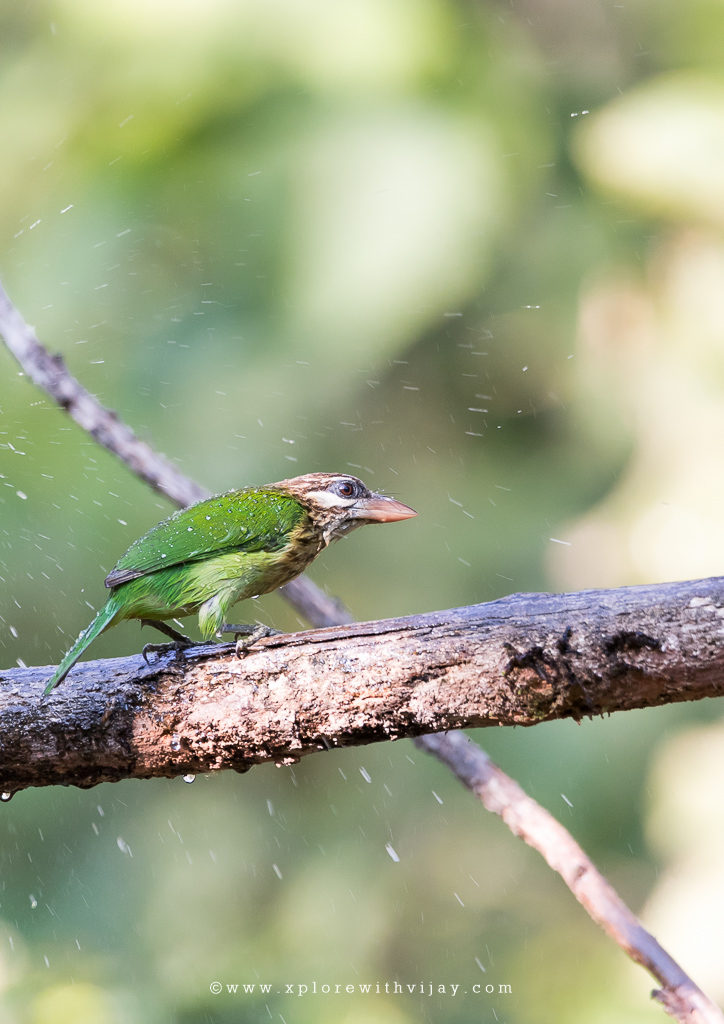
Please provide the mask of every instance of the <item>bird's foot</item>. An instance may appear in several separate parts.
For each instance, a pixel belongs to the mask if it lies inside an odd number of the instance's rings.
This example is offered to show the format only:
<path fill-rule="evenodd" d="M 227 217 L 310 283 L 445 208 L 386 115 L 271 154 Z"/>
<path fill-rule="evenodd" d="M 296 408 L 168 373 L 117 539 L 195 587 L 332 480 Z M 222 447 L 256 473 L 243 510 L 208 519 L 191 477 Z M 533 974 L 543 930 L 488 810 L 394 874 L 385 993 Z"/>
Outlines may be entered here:
<path fill-rule="evenodd" d="M 172 638 L 172 643 L 146 643 L 141 652 L 145 662 L 149 665 L 148 653 L 156 653 L 159 657 L 163 653 L 174 651 L 178 657 L 188 648 L 195 645 L 193 640 L 162 621 L 142 619 L 141 625 L 152 626 Z"/>
<path fill-rule="evenodd" d="M 248 650 L 252 646 L 260 639 L 274 635 L 279 635 L 280 631 L 268 626 L 260 624 L 252 625 L 241 625 L 225 624 L 220 631 L 222 633 L 233 633 L 236 644 L 236 651 L 237 657 L 241 658 Z"/>
<path fill-rule="evenodd" d="M 183 654 L 189 647 L 196 646 L 193 641 L 187 639 L 184 641 L 178 640 L 167 643 L 146 643 L 142 649 L 142 655 L 147 664 L 150 664 L 148 657 L 149 653 L 155 653 L 160 656 L 161 654 L 174 651 L 177 656 L 185 655 Z"/>

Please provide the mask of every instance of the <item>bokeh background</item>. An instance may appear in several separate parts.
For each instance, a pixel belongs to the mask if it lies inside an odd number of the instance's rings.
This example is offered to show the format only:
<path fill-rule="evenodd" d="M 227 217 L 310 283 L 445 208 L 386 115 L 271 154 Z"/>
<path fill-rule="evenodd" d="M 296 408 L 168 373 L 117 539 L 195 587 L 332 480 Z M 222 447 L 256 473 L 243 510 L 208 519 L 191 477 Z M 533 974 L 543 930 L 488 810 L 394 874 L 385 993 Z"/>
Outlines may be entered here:
<path fill-rule="evenodd" d="M 624 5 L 573 0 L 105 0 L 5 0 L 0 12 L 0 277 L 24 315 L 91 391 L 204 485 L 217 491 L 312 470 L 351 470 L 420 509 L 414 522 L 361 532 L 327 553 L 310 574 L 362 619 L 489 600 L 513 591 L 618 586 L 724 572 L 724 77 L 722 0 L 638 0 Z M 337 1022 L 662 1020 L 648 996 L 652 982 L 603 937 L 541 860 L 477 805 L 444 768 L 405 742 L 315 755 L 297 766 L 232 775 L 19 793 L 0 810 L 0 1023 Z M 477 737 L 503 766 L 567 825 L 658 937 L 712 995 L 724 1001 L 724 735 L 714 702 L 520 730 L 481 731 Z M 27 382 L 0 348 L 0 663 L 54 664 L 105 596 L 101 580 L 130 542 L 170 510 Z M 287 996 L 282 986 L 423 982 L 434 994 Z M 128 624 L 95 643 L 95 657 L 137 652 L 145 636 Z M 297 616 L 273 595 L 246 610 L 279 628 L 296 628 Z M 271 983 L 271 993 L 211 993 L 213 983 Z M 495 995 L 470 995 L 473 984 L 494 985 Z M 469 995 L 437 992 L 456 983 Z"/>

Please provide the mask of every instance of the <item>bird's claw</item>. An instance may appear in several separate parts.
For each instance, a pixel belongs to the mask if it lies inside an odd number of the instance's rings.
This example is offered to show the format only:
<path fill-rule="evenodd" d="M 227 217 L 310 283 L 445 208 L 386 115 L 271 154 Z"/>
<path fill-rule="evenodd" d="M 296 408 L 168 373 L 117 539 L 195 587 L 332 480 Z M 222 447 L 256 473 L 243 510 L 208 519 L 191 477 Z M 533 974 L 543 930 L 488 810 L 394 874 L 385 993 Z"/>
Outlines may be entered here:
<path fill-rule="evenodd" d="M 159 655 L 163 653 L 174 651 L 177 657 L 188 647 L 194 646 L 194 640 L 170 626 L 167 622 L 148 619 L 141 619 L 141 625 L 153 627 L 173 639 L 171 643 L 146 643 L 141 652 L 145 662 L 150 665 L 147 654 L 153 652 Z"/>
<path fill-rule="evenodd" d="M 177 640 L 167 643 L 148 643 L 143 646 L 141 655 L 149 666 L 150 664 L 148 653 L 155 653 L 160 657 L 161 654 L 173 651 L 177 657 L 184 655 L 185 650 L 190 646 L 194 646 L 193 641 L 186 641 Z"/>
<path fill-rule="evenodd" d="M 265 625 L 248 625 L 238 626 L 228 625 L 223 628 L 222 632 L 229 632 L 234 634 L 236 656 L 240 658 L 260 639 L 274 635 L 279 635 L 280 631 Z"/>

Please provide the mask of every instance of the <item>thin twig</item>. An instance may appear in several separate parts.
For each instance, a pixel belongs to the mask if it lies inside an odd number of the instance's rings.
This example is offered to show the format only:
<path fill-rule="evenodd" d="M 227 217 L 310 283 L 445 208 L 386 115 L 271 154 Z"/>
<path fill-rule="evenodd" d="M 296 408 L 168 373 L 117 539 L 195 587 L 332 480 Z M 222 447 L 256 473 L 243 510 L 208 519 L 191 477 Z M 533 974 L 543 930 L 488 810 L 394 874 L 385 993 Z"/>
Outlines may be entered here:
<path fill-rule="evenodd" d="M 593 867 L 567 831 L 490 761 L 484 753 L 458 734 L 420 737 L 418 745 L 447 763 L 463 782 L 476 792 L 486 807 L 501 815 L 513 832 L 541 852 L 549 864 L 561 873 L 588 912 L 621 946 L 633 960 L 645 966 L 663 984 L 663 990 L 653 993 L 670 1015 L 683 1024 L 723 1024 L 724 1016 L 643 928 Z M 70 374 L 59 357 L 50 357 L 0 287 L 0 332 L 27 374 L 65 409 L 94 438 L 124 461 L 130 469 L 180 506 L 191 503 L 206 494 L 140 440 L 112 412 L 103 408 Z M 329 626 L 348 621 L 348 615 L 309 581 L 300 578 L 285 588 L 287 598 L 315 625 Z M 538 645 L 521 650 L 511 650 L 505 673 L 533 674 L 546 683 L 551 669 L 545 650 Z M 652 636 L 645 635 L 614 638 L 614 650 L 647 649 Z M 566 656 L 571 643 L 570 636 L 559 637 L 558 653 Z M 709 645 L 716 646 L 719 633 L 713 619 Z M 61 719 L 58 724 L 66 740 Z"/>
<path fill-rule="evenodd" d="M 724 1016 L 636 918 L 565 828 L 546 810 L 527 795 L 520 786 L 491 761 L 488 755 L 461 733 L 450 732 L 416 738 L 415 744 L 448 765 L 464 785 L 474 793 L 488 810 L 500 816 L 511 831 L 540 853 L 552 869 L 558 873 L 595 922 L 636 962 L 643 966 L 664 988 L 651 993 L 676 1020 L 690 1024 L 722 1024 Z"/>
<path fill-rule="evenodd" d="M 0 282 L 0 331 L 8 348 L 30 379 L 45 392 L 103 447 L 116 456 L 137 476 L 178 506 L 183 507 L 207 497 L 209 492 L 179 471 L 169 460 L 155 451 L 120 420 L 114 411 L 106 408 L 80 384 L 67 368 L 61 355 L 51 355 L 39 341 L 34 332 L 14 306 Z M 349 622 L 351 617 L 340 603 L 328 597 L 307 577 L 301 577 L 281 589 L 290 602 L 311 624 L 327 626 Z"/>
<path fill-rule="evenodd" d="M 118 457 L 138 477 L 179 506 L 188 505 L 205 497 L 207 492 L 184 475 L 163 456 L 153 450 L 119 419 L 115 412 L 104 407 L 79 382 L 68 370 L 60 354 L 51 355 L 38 340 L 33 330 L 23 319 L 0 284 L 0 331 L 3 335 L 6 345 L 30 379 L 60 405 L 80 427 L 89 433 L 99 444 Z"/>

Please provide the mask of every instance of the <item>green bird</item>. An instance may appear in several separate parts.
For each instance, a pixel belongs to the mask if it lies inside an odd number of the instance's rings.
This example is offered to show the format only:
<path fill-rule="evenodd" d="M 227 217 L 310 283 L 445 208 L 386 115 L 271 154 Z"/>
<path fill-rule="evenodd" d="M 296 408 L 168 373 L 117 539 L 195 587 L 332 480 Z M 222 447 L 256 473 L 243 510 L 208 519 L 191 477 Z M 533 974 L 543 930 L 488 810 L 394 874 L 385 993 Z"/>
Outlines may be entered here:
<path fill-rule="evenodd" d="M 59 684 L 98 635 L 125 619 L 139 619 L 172 637 L 178 645 L 191 645 L 191 641 L 163 621 L 198 613 L 200 631 L 206 641 L 220 637 L 223 632 L 250 633 L 254 627 L 228 626 L 227 613 L 236 602 L 267 593 L 297 577 L 328 544 L 364 524 L 401 521 L 417 514 L 412 508 L 390 497 L 372 492 L 356 477 L 343 474 L 313 473 L 258 487 L 243 488 L 208 498 L 172 514 L 131 545 L 104 581 L 111 595 L 87 628 L 80 635 L 48 681 L 43 695 L 47 695 Z M 159 645 L 146 645 L 143 651 L 157 650 Z"/>

